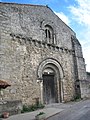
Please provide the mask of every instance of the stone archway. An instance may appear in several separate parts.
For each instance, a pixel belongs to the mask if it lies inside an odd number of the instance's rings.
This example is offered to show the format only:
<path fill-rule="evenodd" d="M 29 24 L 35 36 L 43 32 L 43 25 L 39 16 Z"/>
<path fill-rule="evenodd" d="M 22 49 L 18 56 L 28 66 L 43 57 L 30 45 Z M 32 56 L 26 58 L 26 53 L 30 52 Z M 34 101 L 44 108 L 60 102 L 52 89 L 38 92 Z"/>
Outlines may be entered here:
<path fill-rule="evenodd" d="M 41 91 L 41 95 L 42 93 L 41 97 L 43 98 L 41 98 L 43 103 L 47 104 L 61 102 L 63 98 L 62 97 L 62 92 L 63 92 L 62 90 L 62 86 L 61 81 L 63 77 L 63 70 L 60 64 L 55 60 L 50 58 L 48 59 L 47 59 L 43 61 L 42 62 L 39 66 L 38 71 L 38 77 L 41 81 L 42 86 Z"/>

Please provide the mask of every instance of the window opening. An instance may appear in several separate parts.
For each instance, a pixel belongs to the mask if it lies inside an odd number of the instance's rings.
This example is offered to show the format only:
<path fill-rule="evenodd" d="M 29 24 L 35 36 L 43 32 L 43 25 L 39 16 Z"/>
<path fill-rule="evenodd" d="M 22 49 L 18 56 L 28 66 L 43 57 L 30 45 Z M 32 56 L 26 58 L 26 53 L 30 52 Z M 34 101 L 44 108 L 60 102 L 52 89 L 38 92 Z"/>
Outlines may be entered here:
<path fill-rule="evenodd" d="M 45 28 L 45 35 L 47 43 L 55 44 L 54 43 L 54 33 L 52 27 L 48 25 L 46 25 Z"/>

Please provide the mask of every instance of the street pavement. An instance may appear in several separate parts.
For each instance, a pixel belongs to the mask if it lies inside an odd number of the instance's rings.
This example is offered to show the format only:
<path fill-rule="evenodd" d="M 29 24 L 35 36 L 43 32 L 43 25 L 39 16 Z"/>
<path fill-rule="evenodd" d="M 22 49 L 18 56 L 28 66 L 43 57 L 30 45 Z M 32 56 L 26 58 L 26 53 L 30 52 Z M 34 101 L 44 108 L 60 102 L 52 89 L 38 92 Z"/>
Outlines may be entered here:
<path fill-rule="evenodd" d="M 64 111 L 59 113 L 59 114 L 53 116 L 47 119 L 48 120 L 90 120 L 90 100 L 87 100 L 83 101 L 77 102 L 77 104 L 73 104 L 73 106 L 70 106 L 72 107 L 65 110 L 64 108 Z"/>
<path fill-rule="evenodd" d="M 5 120 L 35 120 L 35 117 L 38 113 L 43 112 L 44 112 L 46 116 L 46 120 L 90 120 L 90 100 L 86 100 L 84 101 L 74 102 L 62 103 L 58 103 L 46 105 L 44 109 L 37 110 L 33 112 L 24 113 L 24 114 L 13 115 L 6 119 L 2 119 Z M 87 118 L 88 116 L 89 118 L 89 119 Z M 86 118 L 88 119 L 85 119 Z"/>
<path fill-rule="evenodd" d="M 46 118 L 47 118 L 62 111 L 62 109 L 50 108 L 46 108 L 32 112 L 30 112 L 22 114 L 15 115 L 8 117 L 10 118 L 5 119 L 6 120 L 35 120 L 35 116 L 41 112 L 44 112 L 46 114 Z M 3 120 L 4 120 L 4 119 L 3 119 Z"/>

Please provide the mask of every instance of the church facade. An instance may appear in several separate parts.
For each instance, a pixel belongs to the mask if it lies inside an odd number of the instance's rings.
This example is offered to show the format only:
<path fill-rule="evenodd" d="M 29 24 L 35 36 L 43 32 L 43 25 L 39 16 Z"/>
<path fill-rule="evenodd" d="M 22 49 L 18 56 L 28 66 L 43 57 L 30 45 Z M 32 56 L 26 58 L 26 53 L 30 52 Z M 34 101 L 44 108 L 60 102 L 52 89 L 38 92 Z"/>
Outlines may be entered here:
<path fill-rule="evenodd" d="M 84 97 L 86 93 L 85 94 L 84 88 L 82 84 L 86 79 L 86 73 L 85 62 L 83 57 L 81 45 L 76 37 L 76 36 L 75 32 L 60 19 L 48 6 L 34 5 L 30 5 L 10 3 L 0 3 L 0 68 L 0 79 L 3 80 L 7 80 L 11 82 L 11 86 L 4 90 L 3 99 L 5 99 L 10 100 L 8 99 L 16 100 L 14 99 L 22 100 L 23 103 L 31 104 L 36 102 L 35 101 L 36 99 L 45 104 L 64 102 L 69 101 L 73 99 L 77 96 Z"/>

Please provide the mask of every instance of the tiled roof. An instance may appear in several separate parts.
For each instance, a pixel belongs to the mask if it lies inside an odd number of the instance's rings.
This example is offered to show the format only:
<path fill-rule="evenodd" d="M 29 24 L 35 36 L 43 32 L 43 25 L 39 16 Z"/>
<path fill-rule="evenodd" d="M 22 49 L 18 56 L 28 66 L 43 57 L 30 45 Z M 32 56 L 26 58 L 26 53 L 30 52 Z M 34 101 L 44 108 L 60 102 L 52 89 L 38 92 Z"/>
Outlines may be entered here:
<path fill-rule="evenodd" d="M 9 84 L 11 83 L 9 83 L 5 80 L 0 80 L 0 88 L 6 89 L 5 88 L 12 85 Z"/>

